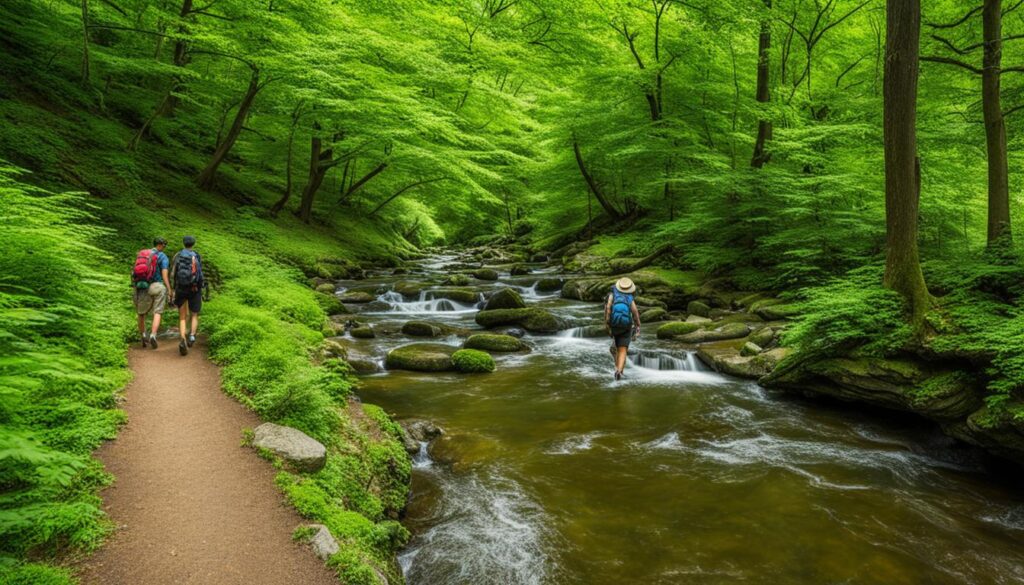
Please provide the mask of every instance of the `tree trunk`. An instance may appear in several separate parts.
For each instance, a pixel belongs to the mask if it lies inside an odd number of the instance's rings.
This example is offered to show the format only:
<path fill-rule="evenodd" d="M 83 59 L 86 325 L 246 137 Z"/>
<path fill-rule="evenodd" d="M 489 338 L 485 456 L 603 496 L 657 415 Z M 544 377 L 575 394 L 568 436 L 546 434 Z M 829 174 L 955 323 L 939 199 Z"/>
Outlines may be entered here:
<path fill-rule="evenodd" d="M 990 246 L 1004 238 L 1008 240 L 1011 233 L 1008 176 L 1007 141 L 1005 125 L 1001 104 L 1001 50 L 1002 46 L 1001 27 L 1001 0 L 985 0 L 982 14 L 983 22 L 984 50 L 982 76 L 982 94 L 988 165 L 988 210 L 987 241 Z"/>
<path fill-rule="evenodd" d="M 884 144 L 887 254 L 883 284 L 903 296 L 909 308 L 911 321 L 916 328 L 920 327 L 931 302 L 920 267 L 918 249 L 918 230 L 920 169 L 916 146 L 916 106 L 918 79 L 920 28 L 920 0 L 887 0 L 886 51 L 884 79 L 884 119 L 883 124 Z"/>
<path fill-rule="evenodd" d="M 81 83 L 87 87 L 90 82 L 90 64 L 89 41 L 89 31 L 90 21 L 88 0 L 81 0 L 81 12 L 83 35 L 83 49 L 81 67 Z"/>
<path fill-rule="evenodd" d="M 765 105 L 770 102 L 769 75 L 769 61 L 771 38 L 771 21 L 767 17 L 762 21 L 759 39 L 759 48 L 758 55 L 756 101 Z M 770 154 L 765 151 L 766 142 L 771 139 L 772 131 L 772 122 L 767 119 L 760 119 L 758 125 L 758 131 L 751 162 L 751 167 L 760 168 L 770 159 Z M 766 8 L 770 11 L 772 4 L 772 0 L 764 0 Z"/>
<path fill-rule="evenodd" d="M 188 61 L 188 48 L 185 38 L 179 38 L 176 42 L 174 47 L 173 62 L 176 67 L 184 67 Z M 192 13 L 193 7 L 193 0 L 183 0 L 181 8 L 179 12 L 179 18 L 183 21 Z M 171 97 L 166 106 L 163 114 L 172 116 L 179 100 L 172 92 Z M 181 87 L 181 77 L 175 77 L 174 84 L 174 92 L 179 91 Z M 178 26 L 178 32 L 183 35 L 188 31 L 183 23 Z"/>
<path fill-rule="evenodd" d="M 259 73 L 258 69 L 253 69 L 248 88 L 244 97 L 239 105 L 231 127 L 225 137 L 218 145 L 210 161 L 197 177 L 196 182 L 199 187 L 206 190 L 212 188 L 218 168 L 232 148 L 241 132 L 246 118 L 256 96 L 264 85 L 259 84 Z"/>
<path fill-rule="evenodd" d="M 168 89 L 161 101 L 150 116 L 144 123 L 133 137 L 128 146 L 128 150 L 132 151 L 136 150 L 142 139 L 149 129 L 152 124 L 164 109 L 171 98 L 173 87 Z"/>
<path fill-rule="evenodd" d="M 611 204 L 604 195 L 594 179 L 587 169 L 581 153 L 578 141 L 574 139 L 573 146 L 576 161 L 582 175 L 590 190 L 603 208 L 613 219 L 618 220 L 624 218 L 623 214 Z"/>
<path fill-rule="evenodd" d="M 303 191 L 298 214 L 299 219 L 305 223 L 309 223 L 316 194 L 322 184 L 327 172 L 333 165 L 333 147 L 322 151 L 322 140 L 318 134 L 319 126 L 315 126 L 311 142 L 310 164 L 308 181 Z"/>

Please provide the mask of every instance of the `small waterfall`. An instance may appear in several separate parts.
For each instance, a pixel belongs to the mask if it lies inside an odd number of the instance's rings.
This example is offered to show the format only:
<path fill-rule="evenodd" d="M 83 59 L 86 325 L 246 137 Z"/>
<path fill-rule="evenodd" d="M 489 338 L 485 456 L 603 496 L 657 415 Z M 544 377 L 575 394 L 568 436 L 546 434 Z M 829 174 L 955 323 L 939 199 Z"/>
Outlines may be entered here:
<path fill-rule="evenodd" d="M 667 370 L 676 371 L 704 371 L 697 359 L 695 353 L 687 352 L 684 357 L 679 357 L 661 352 L 640 350 L 629 355 L 628 358 L 629 363 L 640 368 L 663 371 Z"/>
<path fill-rule="evenodd" d="M 412 464 L 413 468 L 421 469 L 430 467 L 433 465 L 433 461 L 430 457 L 428 451 L 428 442 L 424 441 L 419 441 L 419 451 L 412 456 Z"/>
<path fill-rule="evenodd" d="M 407 313 L 468 312 L 476 310 L 475 305 L 468 305 L 444 298 L 434 298 L 432 291 L 421 291 L 417 300 L 407 302 L 401 294 L 392 290 L 381 294 L 377 300 L 389 305 L 391 311 Z"/>

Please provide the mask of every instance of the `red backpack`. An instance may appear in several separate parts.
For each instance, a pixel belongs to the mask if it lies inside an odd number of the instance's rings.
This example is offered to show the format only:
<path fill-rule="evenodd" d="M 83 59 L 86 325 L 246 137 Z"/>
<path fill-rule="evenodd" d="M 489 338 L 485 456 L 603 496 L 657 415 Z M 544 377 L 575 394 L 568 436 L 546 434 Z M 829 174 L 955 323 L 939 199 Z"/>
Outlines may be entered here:
<path fill-rule="evenodd" d="M 132 284 L 135 289 L 148 289 L 150 282 L 155 278 L 158 261 L 158 252 L 154 249 L 143 249 L 138 252 L 132 272 Z"/>

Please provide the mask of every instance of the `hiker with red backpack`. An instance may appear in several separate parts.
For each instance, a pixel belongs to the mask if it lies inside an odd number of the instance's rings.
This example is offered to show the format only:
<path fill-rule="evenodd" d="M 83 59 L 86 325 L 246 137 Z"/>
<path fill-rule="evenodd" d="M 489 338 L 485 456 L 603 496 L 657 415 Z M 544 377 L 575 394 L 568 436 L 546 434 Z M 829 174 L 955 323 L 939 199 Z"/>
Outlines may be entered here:
<path fill-rule="evenodd" d="M 139 336 L 143 347 L 157 348 L 157 334 L 170 287 L 168 276 L 169 261 L 163 251 L 167 243 L 163 237 L 156 237 L 153 242 L 153 247 L 138 251 L 132 274 L 132 284 L 134 291 L 133 301 L 137 312 Z M 146 314 L 152 314 L 152 326 L 150 334 L 146 335 Z"/>
<path fill-rule="evenodd" d="M 172 262 L 171 279 L 175 286 L 173 302 L 179 311 L 179 328 L 181 339 L 179 343 L 179 351 L 182 356 L 187 355 L 189 350 L 194 344 L 203 300 L 202 293 L 205 283 L 202 271 L 202 263 L 200 255 L 193 249 L 197 239 L 193 236 L 184 236 L 183 241 L 184 249 L 175 254 Z M 191 315 L 191 329 L 186 329 L 187 315 Z M 187 313 L 185 307 L 187 302 Z"/>
<path fill-rule="evenodd" d="M 630 341 L 636 337 L 640 330 L 640 315 L 634 300 L 636 287 L 631 279 L 624 277 L 618 280 L 612 288 L 605 304 L 605 319 L 606 329 L 613 342 L 610 349 L 615 363 L 614 379 L 619 380 L 623 377 L 627 354 Z"/>

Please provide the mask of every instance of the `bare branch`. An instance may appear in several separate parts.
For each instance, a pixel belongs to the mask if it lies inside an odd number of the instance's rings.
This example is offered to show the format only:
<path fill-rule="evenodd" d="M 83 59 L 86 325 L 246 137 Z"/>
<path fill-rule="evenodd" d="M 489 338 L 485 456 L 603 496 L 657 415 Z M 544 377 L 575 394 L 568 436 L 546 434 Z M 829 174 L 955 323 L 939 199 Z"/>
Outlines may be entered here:
<path fill-rule="evenodd" d="M 964 23 L 974 15 L 983 9 L 983 6 L 979 5 L 969 11 L 962 17 L 956 21 L 949 23 L 925 23 L 928 27 L 936 29 L 947 29 L 954 28 Z"/>
<path fill-rule="evenodd" d="M 921 56 L 919 60 L 924 61 L 947 64 L 957 66 L 979 75 L 982 74 L 982 69 L 958 60 L 950 58 L 937 56 Z"/>

